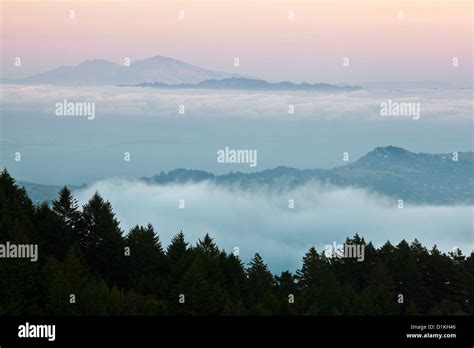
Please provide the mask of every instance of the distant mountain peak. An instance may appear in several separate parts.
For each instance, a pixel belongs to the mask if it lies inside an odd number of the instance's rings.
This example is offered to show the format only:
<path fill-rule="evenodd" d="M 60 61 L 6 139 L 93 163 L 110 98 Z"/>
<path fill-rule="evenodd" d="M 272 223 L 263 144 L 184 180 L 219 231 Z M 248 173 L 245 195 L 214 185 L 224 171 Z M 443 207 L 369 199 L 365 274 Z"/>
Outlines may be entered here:
<path fill-rule="evenodd" d="M 170 57 L 156 55 L 148 58 L 131 61 L 130 65 L 126 66 L 98 58 L 86 60 L 74 66 L 63 66 L 22 79 L 12 80 L 1 80 L 8 83 L 25 84 L 78 85 L 94 85 L 135 86 L 163 88 L 222 89 L 276 91 L 296 90 L 300 91 L 343 92 L 349 92 L 362 89 L 358 86 L 340 86 L 323 83 L 312 84 L 308 83 L 294 83 L 286 81 L 278 82 L 268 82 L 264 80 L 238 74 L 205 69 Z"/>
<path fill-rule="evenodd" d="M 103 59 L 90 59 L 85 61 L 84 61 L 78 64 L 77 66 L 82 66 L 94 64 L 117 64 Z"/>
<path fill-rule="evenodd" d="M 393 146 L 389 145 L 389 146 L 378 147 L 376 148 L 372 151 L 367 154 L 370 154 L 372 153 L 377 156 L 393 155 L 397 155 L 397 156 L 410 154 L 410 152 L 400 147 Z"/>
<path fill-rule="evenodd" d="M 129 67 L 102 59 L 90 59 L 73 66 L 68 66 L 57 68 L 22 79 L 14 80 L 8 80 L 8 83 L 29 84 L 76 85 L 134 85 L 146 82 L 151 83 L 180 84 L 196 84 L 208 80 L 214 79 L 218 80 L 238 76 L 238 74 L 216 71 L 203 68 L 175 59 L 159 55 L 139 60 L 133 60 Z"/>
<path fill-rule="evenodd" d="M 360 166 L 387 166 L 389 163 L 402 161 L 406 162 L 416 158 L 418 155 L 400 147 L 394 146 L 388 145 L 390 146 L 384 146 L 378 147 L 359 158 L 360 159 L 347 165 L 351 167 Z"/>
<path fill-rule="evenodd" d="M 177 66 L 194 67 L 200 69 L 202 68 L 200 68 L 188 63 L 169 57 L 158 55 L 155 56 L 143 59 L 137 60 L 131 62 L 131 67 L 144 66 L 152 68 L 156 67 L 160 65 L 168 66 L 171 65 Z"/>
<path fill-rule="evenodd" d="M 401 198 L 413 204 L 474 204 L 474 186 L 472 180 L 472 173 L 474 169 L 474 152 L 459 152 L 459 161 L 452 161 L 450 154 L 431 154 L 421 153 L 417 154 L 395 146 L 385 146 L 376 148 L 355 162 L 331 169 L 298 169 L 282 166 L 257 172 L 246 173 L 235 172 L 219 175 L 201 170 L 183 169 L 172 170 L 167 173 L 162 172 L 155 176 L 140 178 L 144 183 L 162 185 L 182 183 L 189 183 L 210 182 L 217 185 L 225 185 L 229 187 L 252 188 L 256 186 L 273 188 L 279 190 L 286 188 L 294 188 L 314 181 L 335 186 L 364 188 L 397 199 Z M 35 202 L 52 201 L 60 187 L 56 187 L 27 183 L 19 183 L 25 186 Z"/>
<path fill-rule="evenodd" d="M 141 60 L 136 60 L 138 61 L 142 61 L 146 60 L 153 61 L 177 61 L 179 60 L 169 57 L 160 55 L 156 55 L 148 58 L 145 58 Z"/>

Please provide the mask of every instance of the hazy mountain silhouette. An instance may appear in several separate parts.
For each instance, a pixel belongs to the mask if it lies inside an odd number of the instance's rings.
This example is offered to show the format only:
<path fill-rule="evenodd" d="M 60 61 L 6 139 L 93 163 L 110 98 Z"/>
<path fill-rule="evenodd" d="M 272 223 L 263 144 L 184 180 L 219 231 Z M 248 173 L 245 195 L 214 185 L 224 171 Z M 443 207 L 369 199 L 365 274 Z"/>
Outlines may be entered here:
<path fill-rule="evenodd" d="M 175 89 L 189 88 L 196 89 L 234 89 L 257 90 L 305 90 L 328 91 L 351 91 L 361 89 L 361 87 L 353 86 L 337 86 L 323 83 L 313 84 L 304 83 L 296 84 L 289 82 L 270 83 L 263 80 L 255 79 L 238 74 L 209 70 L 171 58 L 160 56 L 156 56 L 131 62 L 129 66 L 122 65 L 101 59 L 87 60 L 75 66 L 62 66 L 52 70 L 21 79 L 2 79 L 3 83 L 25 84 L 78 85 L 107 85 L 136 86 Z"/>
<path fill-rule="evenodd" d="M 174 89 L 214 89 L 231 90 L 235 89 L 242 90 L 263 90 L 268 91 L 291 90 L 324 91 L 322 92 L 348 92 L 363 89 L 358 86 L 338 86 L 324 83 L 312 84 L 305 83 L 297 84 L 286 81 L 275 83 L 271 83 L 264 80 L 236 77 L 232 77 L 219 80 L 214 79 L 203 81 L 197 84 L 187 84 L 171 85 L 163 83 L 144 83 L 137 85 L 141 87 L 163 88 Z"/>
<path fill-rule="evenodd" d="M 296 187 L 312 181 L 316 181 L 341 187 L 359 187 L 391 197 L 415 204 L 474 204 L 474 152 L 458 152 L 458 161 L 453 161 L 453 154 L 437 154 L 413 153 L 398 147 L 387 146 L 377 148 L 370 152 L 353 163 L 331 169 L 306 169 L 302 170 L 283 166 L 252 173 L 233 172 L 223 175 L 216 175 L 206 171 L 186 169 L 177 169 L 150 177 L 139 179 L 150 184 L 163 185 L 174 183 L 184 183 L 208 181 L 220 185 L 231 185 L 246 189 L 256 185 L 267 185 L 272 189 L 282 189 Z M 20 182 L 24 186 L 34 201 L 50 201 L 56 197 L 59 186 L 49 186 L 30 183 Z"/>
<path fill-rule="evenodd" d="M 75 66 L 62 66 L 55 69 L 26 78 L 14 80 L 5 80 L 3 82 L 25 84 L 42 84 L 65 85 L 109 85 L 149 83 L 158 82 L 170 84 L 175 84 L 188 83 L 192 84 L 211 79 L 222 79 L 241 75 L 210 70 L 202 68 L 171 58 L 160 56 L 155 56 L 147 59 L 132 61 L 129 67 L 101 59 L 88 60 Z"/>

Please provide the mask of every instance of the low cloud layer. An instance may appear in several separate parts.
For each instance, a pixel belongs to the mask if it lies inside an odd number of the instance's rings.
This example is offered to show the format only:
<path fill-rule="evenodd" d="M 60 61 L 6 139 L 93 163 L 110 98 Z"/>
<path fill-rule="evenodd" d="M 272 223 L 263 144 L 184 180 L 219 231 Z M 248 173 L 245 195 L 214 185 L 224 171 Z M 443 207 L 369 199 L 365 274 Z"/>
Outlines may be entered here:
<path fill-rule="evenodd" d="M 204 118 L 212 117 L 225 118 L 289 118 L 289 105 L 294 105 L 294 113 L 290 116 L 297 119 L 305 118 L 315 119 L 384 119 L 380 114 L 380 104 L 389 100 L 401 103 L 420 103 L 421 119 L 447 119 L 460 118 L 469 119 L 473 108 L 472 91 L 456 89 L 449 90 L 369 91 L 365 90 L 347 93 L 327 93 L 290 91 L 286 92 L 192 90 L 175 90 L 129 87 L 99 86 L 78 87 L 66 86 L 41 86 L 1 85 L 0 90 L 2 97 L 2 109 L 7 112 L 42 112 L 54 115 L 55 104 L 65 100 L 79 102 L 92 102 L 96 104 L 98 117 L 119 116 L 162 117 L 178 117 L 178 105 L 185 105 L 185 114 L 179 117 Z"/>
<path fill-rule="evenodd" d="M 255 252 L 259 252 L 274 272 L 289 269 L 293 271 L 301 265 L 301 258 L 310 246 L 315 246 L 320 252 L 326 244 L 343 243 L 346 237 L 357 233 L 378 246 L 389 240 L 396 245 L 402 238 L 410 242 L 416 238 L 430 249 L 435 244 L 446 253 L 454 247 L 460 247 L 466 255 L 473 247 L 472 222 L 472 206 L 406 206 L 399 210 L 396 201 L 357 189 L 344 189 L 323 187 L 316 183 L 308 184 L 292 191 L 274 192 L 261 188 L 256 188 L 245 191 L 230 188 L 218 187 L 208 183 L 159 186 L 145 184 L 141 182 L 117 179 L 98 182 L 83 190 L 74 192 L 81 204 L 85 204 L 95 191 L 111 202 L 123 229 L 127 232 L 133 225 L 152 223 L 165 247 L 177 232 L 182 230 L 189 242 L 194 243 L 208 232 L 222 249 L 231 251 L 238 246 L 242 260 L 247 263 Z M 287 202 L 294 199 L 295 209 L 289 209 Z M 178 208 L 180 199 L 185 200 L 185 209 Z"/>

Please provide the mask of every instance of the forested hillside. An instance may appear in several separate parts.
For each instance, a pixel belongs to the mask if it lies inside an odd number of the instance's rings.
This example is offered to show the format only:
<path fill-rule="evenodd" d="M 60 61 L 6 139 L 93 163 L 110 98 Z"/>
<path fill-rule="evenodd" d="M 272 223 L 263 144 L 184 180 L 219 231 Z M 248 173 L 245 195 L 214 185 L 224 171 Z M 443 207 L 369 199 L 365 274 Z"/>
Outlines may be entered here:
<path fill-rule="evenodd" d="M 294 274 L 287 271 L 273 275 L 258 252 L 246 266 L 234 252 L 221 250 L 207 233 L 195 246 L 187 243 L 183 232 L 178 233 L 167 247 L 163 247 L 153 226 L 137 226 L 126 233 L 120 227 L 112 206 L 97 193 L 83 207 L 79 207 L 68 188 L 64 187 L 51 207 L 47 203 L 35 205 L 5 169 L 0 176 L 0 243 L 38 244 L 39 256 L 37 262 L 18 258 L 0 258 L 0 315 L 36 314 L 73 315 L 89 314 L 106 315 L 192 315 L 196 314 L 247 315 L 466 315 L 474 315 L 474 253 L 466 257 L 460 253 L 445 255 L 434 246 L 428 251 L 417 239 L 410 244 L 403 240 L 395 246 L 388 242 L 378 249 L 357 235 L 347 239 L 346 244 L 361 244 L 365 246 L 364 262 L 345 258 L 327 258 L 323 252 L 310 248 L 302 258 L 301 268 Z"/>

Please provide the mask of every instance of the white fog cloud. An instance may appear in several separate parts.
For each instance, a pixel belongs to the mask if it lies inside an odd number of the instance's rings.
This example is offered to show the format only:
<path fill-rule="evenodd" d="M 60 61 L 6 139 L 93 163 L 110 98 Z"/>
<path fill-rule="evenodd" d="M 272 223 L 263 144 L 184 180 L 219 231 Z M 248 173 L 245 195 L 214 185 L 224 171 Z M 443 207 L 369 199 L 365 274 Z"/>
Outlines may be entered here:
<path fill-rule="evenodd" d="M 291 191 L 273 192 L 260 188 L 244 191 L 216 186 L 206 183 L 158 186 L 120 179 L 111 179 L 95 183 L 86 189 L 74 193 L 83 205 L 97 189 L 105 199 L 111 202 L 123 229 L 127 232 L 134 225 L 152 223 L 165 246 L 173 236 L 182 229 L 188 241 L 194 243 L 207 232 L 214 238 L 220 247 L 230 251 L 239 246 L 242 259 L 247 263 L 254 252 L 259 252 L 274 272 L 287 269 L 294 270 L 300 266 L 301 258 L 310 246 L 315 246 L 320 252 L 326 244 L 343 243 L 346 237 L 357 233 L 378 246 L 389 240 L 397 245 L 402 238 L 410 242 L 417 238 L 430 249 L 435 243 L 444 251 L 450 251 L 454 247 L 460 247 L 465 254 L 473 248 L 472 206 L 406 206 L 402 209 L 397 208 L 396 201 L 357 189 L 323 187 L 314 182 Z M 288 199 L 295 200 L 295 209 L 288 209 Z M 185 208 L 180 210 L 178 203 L 180 199 L 185 199 Z"/>
<path fill-rule="evenodd" d="M 471 118 L 473 103 L 471 90 L 420 90 L 381 92 L 364 90 L 355 92 L 331 94 L 327 93 L 289 91 L 285 92 L 236 91 L 191 90 L 164 90 L 148 88 L 104 86 L 75 87 L 71 86 L 41 86 L 1 85 L 0 90 L 2 109 L 8 117 L 8 112 L 53 112 L 55 103 L 65 100 L 95 102 L 97 106 L 97 113 L 103 116 L 174 117 L 178 116 L 178 105 L 185 105 L 186 117 L 206 118 L 210 117 L 227 118 L 288 118 L 288 108 L 290 104 L 295 106 L 294 118 L 330 119 L 345 118 L 370 119 L 381 120 L 379 104 L 391 99 L 397 102 L 420 102 L 422 119 L 436 119 Z"/>

